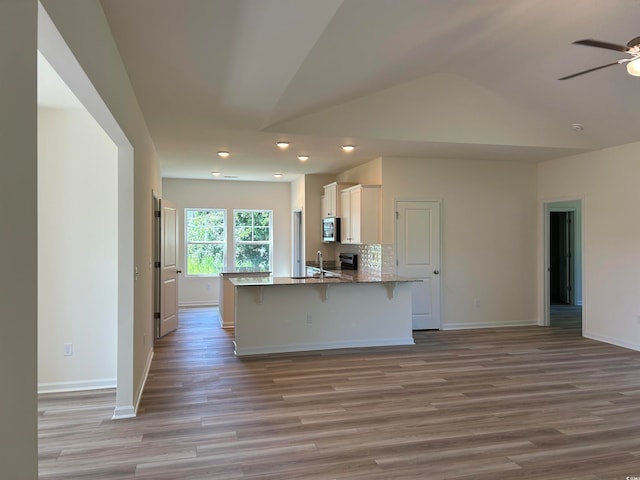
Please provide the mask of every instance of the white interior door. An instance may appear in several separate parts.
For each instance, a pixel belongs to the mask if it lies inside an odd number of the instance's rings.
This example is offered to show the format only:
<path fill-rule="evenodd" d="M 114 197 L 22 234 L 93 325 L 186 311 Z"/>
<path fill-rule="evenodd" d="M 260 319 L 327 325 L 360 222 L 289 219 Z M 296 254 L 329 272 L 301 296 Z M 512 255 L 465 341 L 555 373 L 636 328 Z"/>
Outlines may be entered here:
<path fill-rule="evenodd" d="M 159 336 L 163 336 L 177 329 L 178 323 L 178 276 L 180 272 L 177 267 L 178 253 L 178 231 L 177 210 L 173 204 L 165 200 L 160 200 L 160 226 L 160 305 Z"/>
<path fill-rule="evenodd" d="M 440 203 L 431 201 L 397 201 L 396 206 L 396 247 L 398 275 L 423 280 L 412 284 L 412 322 L 414 330 L 425 329 L 439 329 L 441 324 L 440 291 L 441 287 L 440 274 L 441 259 L 440 244 Z"/>

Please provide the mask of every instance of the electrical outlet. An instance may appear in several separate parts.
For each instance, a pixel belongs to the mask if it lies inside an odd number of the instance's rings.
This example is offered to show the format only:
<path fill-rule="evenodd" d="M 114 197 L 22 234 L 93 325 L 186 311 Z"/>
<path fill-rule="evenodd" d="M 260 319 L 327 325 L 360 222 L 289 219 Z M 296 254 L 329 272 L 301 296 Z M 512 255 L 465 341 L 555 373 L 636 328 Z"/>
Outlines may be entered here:
<path fill-rule="evenodd" d="M 307 314 L 307 316 L 306 320 L 307 324 L 312 324 L 313 320 L 312 316 L 311 314 Z"/>
<path fill-rule="evenodd" d="M 64 356 L 72 356 L 73 354 L 73 343 L 64 343 L 63 348 Z"/>

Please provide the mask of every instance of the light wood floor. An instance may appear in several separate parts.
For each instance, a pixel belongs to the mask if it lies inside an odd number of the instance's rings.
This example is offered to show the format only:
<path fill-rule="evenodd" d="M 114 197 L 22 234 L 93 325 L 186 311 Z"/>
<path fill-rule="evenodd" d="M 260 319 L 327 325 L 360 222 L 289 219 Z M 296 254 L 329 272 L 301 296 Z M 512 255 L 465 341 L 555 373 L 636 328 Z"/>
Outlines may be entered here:
<path fill-rule="evenodd" d="M 506 479 L 621 479 L 640 474 L 640 353 L 579 337 L 577 327 L 532 327 L 416 333 L 416 346 L 277 355 L 242 359 L 234 358 L 230 333 L 219 329 L 216 309 L 188 309 L 180 311 L 180 330 L 159 341 L 137 419 L 112 421 L 114 392 L 44 395 L 40 402 L 40 474 L 42 479 L 218 479 L 303 480 L 454 479 L 497 480 Z"/>

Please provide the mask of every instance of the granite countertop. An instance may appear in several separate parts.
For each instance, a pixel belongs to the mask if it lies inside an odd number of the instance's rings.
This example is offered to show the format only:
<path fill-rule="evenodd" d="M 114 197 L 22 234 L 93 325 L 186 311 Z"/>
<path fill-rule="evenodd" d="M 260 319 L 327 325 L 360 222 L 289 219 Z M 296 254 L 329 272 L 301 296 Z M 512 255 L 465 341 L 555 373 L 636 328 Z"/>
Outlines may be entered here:
<path fill-rule="evenodd" d="M 331 272 L 323 278 L 315 277 L 295 278 L 297 277 L 251 277 L 231 278 L 229 279 L 235 286 L 265 286 L 288 285 L 323 284 L 365 283 L 405 282 L 414 282 L 422 280 L 393 275 L 360 271 L 343 271 L 339 274 L 335 272 Z"/>
<path fill-rule="evenodd" d="M 268 269 L 263 269 L 252 267 L 224 267 L 220 273 L 223 274 L 251 274 L 258 273 L 265 274 L 263 273 L 269 274 L 272 272 Z"/>

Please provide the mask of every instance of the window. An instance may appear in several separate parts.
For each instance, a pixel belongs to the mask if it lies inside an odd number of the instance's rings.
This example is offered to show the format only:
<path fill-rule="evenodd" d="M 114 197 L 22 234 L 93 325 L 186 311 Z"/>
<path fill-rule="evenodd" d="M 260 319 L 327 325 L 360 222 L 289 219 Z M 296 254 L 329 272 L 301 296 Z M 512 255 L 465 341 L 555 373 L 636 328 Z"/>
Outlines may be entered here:
<path fill-rule="evenodd" d="M 257 269 L 271 270 L 272 260 L 272 211 L 268 210 L 234 210 L 234 232 L 235 254 L 235 268 L 249 267 Z"/>
<path fill-rule="evenodd" d="M 220 209 L 185 209 L 185 223 L 187 266 L 186 275 L 218 275 L 225 264 L 226 256 L 226 210 Z"/>

